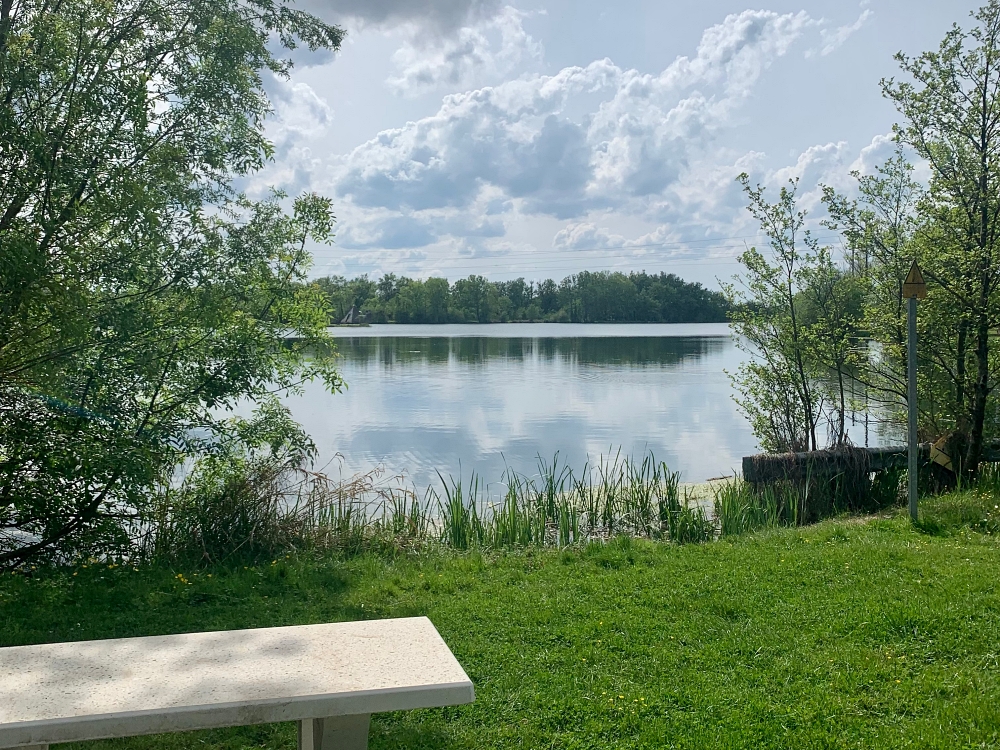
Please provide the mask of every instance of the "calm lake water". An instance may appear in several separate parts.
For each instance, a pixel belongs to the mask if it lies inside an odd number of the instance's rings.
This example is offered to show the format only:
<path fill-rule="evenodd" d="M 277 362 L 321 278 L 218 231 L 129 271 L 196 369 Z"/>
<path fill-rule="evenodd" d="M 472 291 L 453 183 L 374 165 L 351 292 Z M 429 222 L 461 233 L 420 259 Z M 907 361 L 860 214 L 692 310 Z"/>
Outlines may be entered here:
<path fill-rule="evenodd" d="M 330 473 L 348 475 L 382 465 L 391 473 L 403 472 L 420 489 L 439 483 L 435 471 L 467 478 L 473 470 L 489 482 L 499 481 L 506 465 L 531 475 L 539 454 L 550 461 L 555 451 L 577 471 L 588 461 L 618 450 L 638 455 L 650 450 L 688 481 L 699 481 L 737 471 L 742 457 L 758 451 L 746 420 L 737 411 L 725 370 L 735 370 L 742 358 L 726 325 L 498 324 L 492 325 L 379 326 L 335 329 L 340 355 L 340 369 L 350 388 L 342 394 L 330 395 L 317 385 L 308 386 L 305 395 L 286 400 L 294 414 L 314 438 Z"/>

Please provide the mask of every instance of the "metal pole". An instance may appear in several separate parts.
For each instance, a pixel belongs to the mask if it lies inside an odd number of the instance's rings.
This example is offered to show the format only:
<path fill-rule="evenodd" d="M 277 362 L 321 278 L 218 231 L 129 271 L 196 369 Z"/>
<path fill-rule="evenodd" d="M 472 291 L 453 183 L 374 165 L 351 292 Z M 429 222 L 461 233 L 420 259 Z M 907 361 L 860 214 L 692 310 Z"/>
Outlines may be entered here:
<path fill-rule="evenodd" d="M 917 384 L 916 380 L 917 362 L 917 327 L 916 323 L 917 301 L 916 297 L 909 297 L 908 302 L 908 316 L 907 366 L 908 386 L 907 396 L 908 404 L 908 495 L 910 516 L 913 523 L 918 521 L 918 455 L 917 432 Z"/>

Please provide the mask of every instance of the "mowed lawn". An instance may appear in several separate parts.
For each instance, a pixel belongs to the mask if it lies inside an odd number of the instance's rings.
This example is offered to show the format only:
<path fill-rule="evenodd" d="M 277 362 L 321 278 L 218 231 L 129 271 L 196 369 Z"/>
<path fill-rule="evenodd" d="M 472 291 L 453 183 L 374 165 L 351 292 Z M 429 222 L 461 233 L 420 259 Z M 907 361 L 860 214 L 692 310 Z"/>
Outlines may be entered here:
<path fill-rule="evenodd" d="M 492 553 L 430 553 L 387 559 L 371 555 L 343 561 L 302 556 L 231 569 L 171 570 L 94 565 L 27 577 L 0 575 L 0 645 L 419 615 L 429 615 L 476 685 L 477 702 L 470 706 L 375 716 L 371 748 L 1000 748 L 1000 538 L 959 525 L 917 533 L 901 514 L 887 518 L 842 520 L 703 545 L 679 546 L 622 540 L 575 549 Z M 84 745 L 105 748 L 294 748 L 295 728 L 287 724 L 140 738 Z M 947 516 L 946 499 L 929 512 Z"/>

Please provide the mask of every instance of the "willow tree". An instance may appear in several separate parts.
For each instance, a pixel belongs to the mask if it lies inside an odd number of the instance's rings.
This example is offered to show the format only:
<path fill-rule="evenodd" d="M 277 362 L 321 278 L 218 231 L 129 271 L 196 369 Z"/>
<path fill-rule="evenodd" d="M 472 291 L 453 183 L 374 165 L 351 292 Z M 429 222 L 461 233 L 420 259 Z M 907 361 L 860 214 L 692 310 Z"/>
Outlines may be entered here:
<path fill-rule="evenodd" d="M 257 401 L 317 375 L 336 388 L 338 379 L 328 359 L 304 357 L 305 348 L 322 340 L 328 315 L 322 295 L 302 283 L 309 264 L 308 241 L 329 241 L 333 219 L 328 199 L 306 194 L 290 203 L 279 194 L 255 203 L 236 193 L 233 182 L 261 168 L 272 153 L 262 127 L 270 109 L 264 76 L 287 76 L 291 63 L 281 55 L 296 47 L 337 49 L 343 32 L 278 0 L 0 0 L 0 567 L 46 551 L 71 554 L 120 533 L 183 456 L 211 445 L 211 432 L 226 429 L 225 408 L 243 400 Z M 298 332 L 298 343 L 286 343 L 289 331 Z"/>

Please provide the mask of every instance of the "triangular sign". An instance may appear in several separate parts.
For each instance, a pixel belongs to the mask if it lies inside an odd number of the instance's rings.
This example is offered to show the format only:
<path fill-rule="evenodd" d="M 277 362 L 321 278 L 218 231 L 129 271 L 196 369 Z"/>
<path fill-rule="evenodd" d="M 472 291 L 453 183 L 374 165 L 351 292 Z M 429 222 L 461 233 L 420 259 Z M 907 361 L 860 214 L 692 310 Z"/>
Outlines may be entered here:
<path fill-rule="evenodd" d="M 914 261 L 904 282 L 907 285 L 925 285 L 925 281 L 919 268 L 915 261 Z"/>
<path fill-rule="evenodd" d="M 927 289 L 923 276 L 915 260 L 914 261 L 903 284 L 903 298 L 913 298 L 922 299 L 926 297 Z"/>

